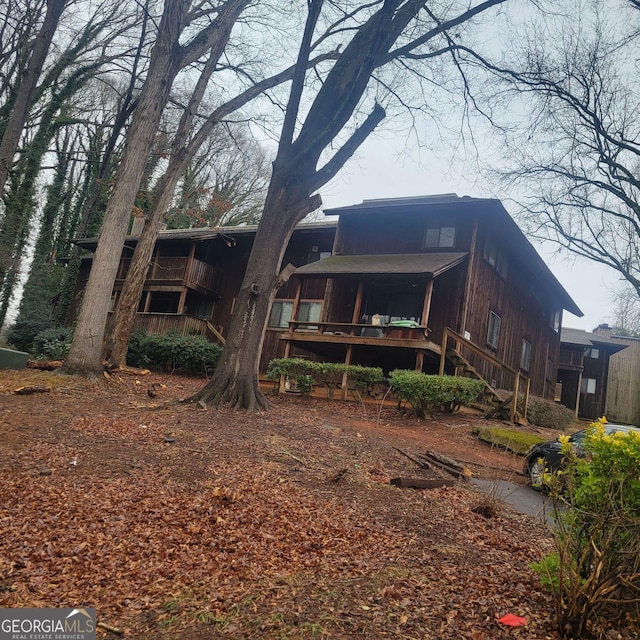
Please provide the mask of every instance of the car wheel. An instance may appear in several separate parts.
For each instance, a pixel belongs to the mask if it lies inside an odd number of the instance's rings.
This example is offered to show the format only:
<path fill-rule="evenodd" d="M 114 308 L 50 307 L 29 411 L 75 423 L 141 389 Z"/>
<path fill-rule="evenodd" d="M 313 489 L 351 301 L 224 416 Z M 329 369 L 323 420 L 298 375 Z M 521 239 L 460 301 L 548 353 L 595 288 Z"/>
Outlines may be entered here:
<path fill-rule="evenodd" d="M 541 491 L 545 489 L 545 476 L 548 472 L 548 464 L 546 458 L 543 456 L 538 456 L 531 460 L 528 467 L 528 474 L 531 487 Z"/>

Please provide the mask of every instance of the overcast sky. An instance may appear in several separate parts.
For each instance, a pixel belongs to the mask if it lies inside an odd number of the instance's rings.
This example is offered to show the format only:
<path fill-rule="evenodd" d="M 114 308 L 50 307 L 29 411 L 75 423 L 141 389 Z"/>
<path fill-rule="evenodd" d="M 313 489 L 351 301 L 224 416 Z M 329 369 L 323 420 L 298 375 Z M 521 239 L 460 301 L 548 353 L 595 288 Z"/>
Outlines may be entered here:
<path fill-rule="evenodd" d="M 361 203 L 365 199 L 401 197 L 451 193 L 476 197 L 497 197 L 509 211 L 508 199 L 514 196 L 508 193 L 489 193 L 469 168 L 453 167 L 443 160 L 423 151 L 419 160 L 407 152 L 403 153 L 404 140 L 397 143 L 389 137 L 373 137 L 362 146 L 357 157 L 352 159 L 338 176 L 320 191 L 325 209 Z M 554 274 L 584 314 L 582 319 L 564 312 L 563 326 L 591 331 L 600 323 L 613 321 L 609 310 L 611 291 L 619 283 L 615 273 L 594 263 L 575 258 L 568 254 L 562 257 L 554 255 L 534 243 Z"/>

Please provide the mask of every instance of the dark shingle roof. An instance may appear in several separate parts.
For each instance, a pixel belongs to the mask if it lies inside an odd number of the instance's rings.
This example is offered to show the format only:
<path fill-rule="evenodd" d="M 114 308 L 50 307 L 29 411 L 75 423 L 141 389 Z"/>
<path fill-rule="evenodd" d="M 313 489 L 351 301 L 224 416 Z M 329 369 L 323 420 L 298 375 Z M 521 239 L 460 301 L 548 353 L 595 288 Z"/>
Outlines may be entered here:
<path fill-rule="evenodd" d="M 580 346 L 587 348 L 593 347 L 606 349 L 611 355 L 627 347 L 609 338 L 588 332 L 584 330 L 563 327 L 561 330 L 561 343 Z"/>
<path fill-rule="evenodd" d="M 438 252 L 436 253 L 407 254 L 355 255 L 336 255 L 302 266 L 296 270 L 296 275 L 329 277 L 341 275 L 374 275 L 378 274 L 397 275 L 425 275 L 436 276 L 462 262 L 469 254 L 460 252 Z"/>

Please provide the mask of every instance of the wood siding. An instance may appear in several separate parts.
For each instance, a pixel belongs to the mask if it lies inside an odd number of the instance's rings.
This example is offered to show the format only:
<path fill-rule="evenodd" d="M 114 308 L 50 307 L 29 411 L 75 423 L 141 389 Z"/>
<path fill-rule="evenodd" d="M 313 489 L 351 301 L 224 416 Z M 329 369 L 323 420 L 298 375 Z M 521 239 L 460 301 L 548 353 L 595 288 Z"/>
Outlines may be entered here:
<path fill-rule="evenodd" d="M 611 336 L 611 339 L 620 344 L 627 344 L 627 348 L 611 356 L 609 363 L 609 371 L 605 410 L 606 417 L 611 421 L 640 425 L 640 339 Z"/>

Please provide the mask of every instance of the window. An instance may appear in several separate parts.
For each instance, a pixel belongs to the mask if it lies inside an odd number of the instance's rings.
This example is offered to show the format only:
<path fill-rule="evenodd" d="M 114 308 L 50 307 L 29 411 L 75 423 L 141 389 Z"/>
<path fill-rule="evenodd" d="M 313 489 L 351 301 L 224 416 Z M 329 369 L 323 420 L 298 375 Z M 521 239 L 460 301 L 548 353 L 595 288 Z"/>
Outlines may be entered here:
<path fill-rule="evenodd" d="M 532 346 L 530 342 L 523 338 L 522 344 L 522 348 L 520 368 L 525 372 L 529 372 L 530 368 L 531 358 L 531 352 Z"/>
<path fill-rule="evenodd" d="M 596 394 L 596 379 L 592 378 L 582 378 L 580 391 L 584 394 Z"/>
<path fill-rule="evenodd" d="M 455 245 L 455 227 L 433 227 L 426 229 L 425 237 L 423 245 L 423 248 L 453 248 Z"/>
<path fill-rule="evenodd" d="M 293 305 L 293 301 L 274 301 L 272 307 L 268 324 L 269 328 L 288 328 L 289 322 L 292 318 Z M 320 302 L 300 302 L 297 320 L 304 322 L 316 322 L 320 320 L 320 316 L 322 305 Z M 314 328 L 309 325 L 304 328 Z"/>
<path fill-rule="evenodd" d="M 551 328 L 557 333 L 559 332 L 561 324 L 562 310 L 556 310 L 551 313 L 550 324 Z"/>
<path fill-rule="evenodd" d="M 500 333 L 501 323 L 501 319 L 498 315 L 493 312 L 490 312 L 489 317 L 489 323 L 487 337 L 487 344 L 495 349 L 499 348 L 498 347 L 498 342 Z"/>
<path fill-rule="evenodd" d="M 599 359 L 599 349 L 595 348 L 590 348 L 585 350 L 585 357 L 593 359 Z"/>
<path fill-rule="evenodd" d="M 268 326 L 274 328 L 288 328 L 288 324 L 291 319 L 293 304 L 292 302 L 274 301 L 272 307 L 270 316 Z"/>
<path fill-rule="evenodd" d="M 489 236 L 485 242 L 483 255 L 486 261 L 504 278 L 506 278 L 508 270 L 508 262 L 507 257 L 504 251 L 493 237 Z"/>

